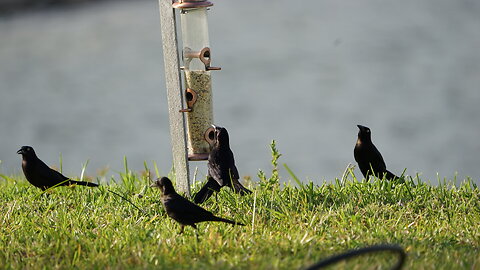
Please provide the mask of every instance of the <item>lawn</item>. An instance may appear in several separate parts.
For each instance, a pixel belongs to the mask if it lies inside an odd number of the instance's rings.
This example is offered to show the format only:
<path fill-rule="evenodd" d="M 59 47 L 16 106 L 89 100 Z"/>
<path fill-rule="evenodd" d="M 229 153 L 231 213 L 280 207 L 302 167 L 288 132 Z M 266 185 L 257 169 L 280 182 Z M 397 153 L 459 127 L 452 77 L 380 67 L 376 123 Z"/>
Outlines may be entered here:
<path fill-rule="evenodd" d="M 444 181 L 437 186 L 416 178 L 406 177 L 404 183 L 394 183 L 377 179 L 368 181 L 357 179 L 351 174 L 343 180 L 335 179 L 321 184 L 301 183 L 291 171 L 288 175 L 279 175 L 277 168 L 279 155 L 272 144 L 272 170 L 244 180 L 255 193 L 242 197 L 235 195 L 227 188 L 201 205 L 219 216 L 230 218 L 246 224 L 244 227 L 212 222 L 199 224 L 197 232 L 188 226 L 183 234 L 179 234 L 180 227 L 166 215 L 160 202 L 160 190 L 147 188 L 150 180 L 147 173 L 131 172 L 125 164 L 125 171 L 98 188 L 76 186 L 52 188 L 43 193 L 28 183 L 23 176 L 0 176 L 0 269 L 258 269 L 302 269 L 326 257 L 351 249 L 382 243 L 393 243 L 402 246 L 408 253 L 404 269 L 480 269 L 480 191 L 470 178 L 458 183 Z M 337 264 L 333 269 L 388 269 L 397 260 L 391 253 L 379 253 Z M 198 182 L 192 189 L 197 191 L 200 186 Z"/>

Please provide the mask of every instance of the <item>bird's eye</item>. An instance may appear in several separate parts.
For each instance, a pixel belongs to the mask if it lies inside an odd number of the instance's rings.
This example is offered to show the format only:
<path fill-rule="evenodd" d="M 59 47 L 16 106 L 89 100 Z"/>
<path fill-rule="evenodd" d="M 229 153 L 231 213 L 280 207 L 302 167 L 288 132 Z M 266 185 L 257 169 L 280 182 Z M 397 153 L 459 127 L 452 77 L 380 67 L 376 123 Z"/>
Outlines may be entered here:
<path fill-rule="evenodd" d="M 366 130 L 367 133 L 370 133 L 370 130 Z"/>

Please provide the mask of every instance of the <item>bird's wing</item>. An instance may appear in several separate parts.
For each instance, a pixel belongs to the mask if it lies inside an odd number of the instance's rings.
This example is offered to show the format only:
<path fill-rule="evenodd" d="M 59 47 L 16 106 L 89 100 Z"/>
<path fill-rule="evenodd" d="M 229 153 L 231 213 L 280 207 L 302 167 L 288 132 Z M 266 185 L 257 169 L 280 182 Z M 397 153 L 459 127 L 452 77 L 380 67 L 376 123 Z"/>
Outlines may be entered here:
<path fill-rule="evenodd" d="M 231 179 L 239 179 L 239 174 L 237 168 L 235 164 L 234 156 L 231 150 L 228 150 L 228 152 L 224 152 L 221 156 L 217 156 L 208 161 L 208 174 L 218 182 L 220 186 L 224 186 L 228 185 Z"/>
<path fill-rule="evenodd" d="M 237 179 L 238 181 L 239 177 L 239 175 L 236 165 L 235 167 L 234 163 L 230 170 L 230 175 L 228 176 L 232 178 L 233 179 Z M 230 178 L 229 179 L 230 181 Z"/>
<path fill-rule="evenodd" d="M 375 146 L 376 145 L 372 145 L 373 147 L 373 149 L 372 149 L 375 154 L 372 158 L 372 164 L 378 164 L 378 167 L 373 169 L 377 169 L 375 173 L 380 172 L 384 172 L 386 169 L 386 165 L 383 158 L 381 154 Z"/>
<path fill-rule="evenodd" d="M 70 179 L 59 172 L 55 170 L 51 169 L 53 176 L 54 174 L 57 179 L 61 179 L 62 181 Z"/>
<path fill-rule="evenodd" d="M 173 219 L 179 219 L 180 221 L 184 220 L 196 222 L 207 220 L 207 218 L 213 216 L 213 214 L 205 209 L 195 204 L 183 197 L 177 194 L 175 194 L 167 203 L 166 207 L 168 207 L 168 211 L 174 215 Z"/>
<path fill-rule="evenodd" d="M 230 177 L 233 179 L 239 179 L 239 174 L 237 168 L 235 164 L 235 161 L 233 153 L 229 148 L 228 155 L 228 161 L 229 161 L 228 165 L 230 172 L 229 178 Z"/>
<path fill-rule="evenodd" d="M 66 180 L 69 179 L 57 171 L 52 169 L 42 161 L 38 160 L 39 161 L 37 167 L 38 165 L 36 172 L 39 176 L 41 179 L 45 179 L 48 183 L 52 184 L 53 183 L 54 185 Z"/>
<path fill-rule="evenodd" d="M 215 162 L 208 162 L 208 175 L 212 177 L 220 186 L 225 186 L 223 174 L 223 169 L 221 165 Z"/>

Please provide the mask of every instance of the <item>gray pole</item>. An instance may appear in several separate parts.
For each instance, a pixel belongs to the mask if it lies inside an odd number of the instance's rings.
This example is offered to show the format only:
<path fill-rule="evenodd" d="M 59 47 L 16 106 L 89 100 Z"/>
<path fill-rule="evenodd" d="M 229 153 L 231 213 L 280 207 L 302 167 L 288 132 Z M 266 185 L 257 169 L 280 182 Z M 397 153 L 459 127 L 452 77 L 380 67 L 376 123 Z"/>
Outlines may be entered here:
<path fill-rule="evenodd" d="M 160 17 L 163 45 L 163 49 L 165 69 L 165 74 L 167 93 L 171 139 L 172 145 L 173 163 L 176 179 L 176 183 L 178 191 L 182 192 L 190 197 L 189 169 L 188 164 L 186 137 L 185 120 L 184 113 L 179 112 L 183 107 L 183 100 L 181 79 L 179 61 L 179 54 L 177 48 L 177 42 L 175 18 L 175 12 L 172 6 L 172 0 L 159 0 Z"/>

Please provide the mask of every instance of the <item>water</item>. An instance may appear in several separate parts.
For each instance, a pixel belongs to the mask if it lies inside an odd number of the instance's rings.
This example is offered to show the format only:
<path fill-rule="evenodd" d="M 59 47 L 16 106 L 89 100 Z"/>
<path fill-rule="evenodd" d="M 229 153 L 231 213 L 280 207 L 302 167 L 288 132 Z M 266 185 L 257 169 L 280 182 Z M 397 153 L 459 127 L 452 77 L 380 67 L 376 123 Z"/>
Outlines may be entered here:
<path fill-rule="evenodd" d="M 347 164 L 352 162 L 358 124 L 369 126 L 375 143 L 382 153 L 390 170 L 399 174 L 406 168 L 409 175 L 420 173 L 423 179 L 436 182 L 437 176 L 449 178 L 471 176 L 478 184 L 480 175 L 480 88 L 480 1 L 424 0 L 389 1 L 367 0 L 345 1 L 291 1 L 216 1 L 209 15 L 212 64 L 223 68 L 213 74 L 214 116 L 216 124 L 227 126 L 240 174 L 255 176 L 259 169 L 270 170 L 268 143 L 274 138 L 282 155 L 280 162 L 285 163 L 303 180 L 322 181 L 340 177 Z M 171 169 L 171 159 L 162 54 L 157 2 L 153 1 L 107 1 L 0 18 L 0 173 L 21 174 L 20 158 L 15 152 L 23 145 L 32 145 L 47 164 L 58 166 L 61 152 L 66 175 L 79 175 L 83 164 L 88 160 L 87 175 L 96 175 L 98 170 L 108 167 L 110 176 L 123 169 L 123 155 L 127 156 L 132 170 L 143 170 L 143 161 L 156 161 L 163 175 Z M 206 173 L 204 162 L 195 162 L 201 176 Z"/>

